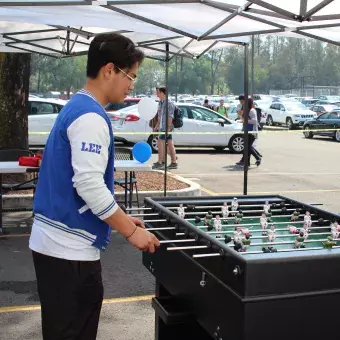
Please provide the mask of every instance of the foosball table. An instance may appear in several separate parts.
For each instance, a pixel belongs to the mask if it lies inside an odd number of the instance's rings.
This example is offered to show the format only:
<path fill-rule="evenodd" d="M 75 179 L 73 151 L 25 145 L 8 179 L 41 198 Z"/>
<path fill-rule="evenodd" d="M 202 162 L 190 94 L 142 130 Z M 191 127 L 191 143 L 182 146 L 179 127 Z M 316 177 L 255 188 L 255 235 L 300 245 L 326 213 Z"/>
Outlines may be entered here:
<path fill-rule="evenodd" d="M 314 205 L 305 204 L 287 197 L 278 196 L 196 197 L 179 198 L 173 197 L 145 198 L 144 219 L 146 228 L 155 234 L 162 244 L 154 254 L 143 253 L 143 265 L 156 277 L 156 291 L 152 303 L 155 310 L 155 340 L 206 340 L 210 339 L 225 340 L 293 340 L 337 338 L 339 334 L 337 309 L 340 304 L 340 262 L 339 215 L 325 211 Z"/>

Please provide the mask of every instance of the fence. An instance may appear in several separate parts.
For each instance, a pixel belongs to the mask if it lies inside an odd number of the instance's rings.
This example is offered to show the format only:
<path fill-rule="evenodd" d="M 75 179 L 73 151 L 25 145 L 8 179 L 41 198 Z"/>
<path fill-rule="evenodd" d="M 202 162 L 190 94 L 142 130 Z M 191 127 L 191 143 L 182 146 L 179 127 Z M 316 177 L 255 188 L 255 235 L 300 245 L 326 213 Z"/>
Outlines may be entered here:
<path fill-rule="evenodd" d="M 311 86 L 309 87 L 286 90 L 270 90 L 269 93 L 271 95 L 282 95 L 293 94 L 300 97 L 317 97 L 323 95 L 329 95 L 340 96 L 340 87 L 336 86 Z"/>

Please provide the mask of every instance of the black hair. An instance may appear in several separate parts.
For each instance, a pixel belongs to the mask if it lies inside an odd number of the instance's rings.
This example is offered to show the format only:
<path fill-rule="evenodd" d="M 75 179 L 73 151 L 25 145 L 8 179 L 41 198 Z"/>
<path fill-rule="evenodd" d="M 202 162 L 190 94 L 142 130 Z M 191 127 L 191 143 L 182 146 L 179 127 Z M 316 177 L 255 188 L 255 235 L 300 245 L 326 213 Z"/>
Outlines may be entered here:
<path fill-rule="evenodd" d="M 104 33 L 96 36 L 92 41 L 89 47 L 87 65 L 87 77 L 92 78 L 96 78 L 101 68 L 109 63 L 113 63 L 115 66 L 115 71 L 117 72 L 121 69 L 129 69 L 137 63 L 141 63 L 144 58 L 144 53 L 136 47 L 130 39 L 122 35 L 115 33 Z"/>
<path fill-rule="evenodd" d="M 253 108 L 254 108 L 254 102 L 252 98 L 248 98 L 248 106 L 249 110 Z"/>
<path fill-rule="evenodd" d="M 166 94 L 167 90 L 165 86 L 160 86 L 162 87 L 158 87 L 158 91 L 164 94 Z"/>
<path fill-rule="evenodd" d="M 241 95 L 237 98 L 240 100 L 244 100 L 245 99 L 244 95 Z"/>

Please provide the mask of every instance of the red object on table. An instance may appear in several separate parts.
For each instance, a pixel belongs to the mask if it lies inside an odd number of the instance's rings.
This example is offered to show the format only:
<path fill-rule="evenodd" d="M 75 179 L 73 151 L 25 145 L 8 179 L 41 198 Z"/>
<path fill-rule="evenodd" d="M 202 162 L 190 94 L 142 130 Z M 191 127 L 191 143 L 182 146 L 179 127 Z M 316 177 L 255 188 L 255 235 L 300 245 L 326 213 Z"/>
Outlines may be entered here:
<path fill-rule="evenodd" d="M 42 155 L 36 155 L 34 156 L 23 156 L 19 157 L 19 165 L 21 166 L 38 167 L 40 166 L 42 158 Z"/>

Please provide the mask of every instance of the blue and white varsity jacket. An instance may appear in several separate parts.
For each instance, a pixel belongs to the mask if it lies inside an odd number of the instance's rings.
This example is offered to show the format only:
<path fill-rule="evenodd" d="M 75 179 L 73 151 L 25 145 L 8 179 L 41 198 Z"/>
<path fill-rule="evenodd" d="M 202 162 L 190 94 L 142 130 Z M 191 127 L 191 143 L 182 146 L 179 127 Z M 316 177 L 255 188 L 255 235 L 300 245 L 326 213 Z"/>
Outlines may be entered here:
<path fill-rule="evenodd" d="M 103 107 L 86 90 L 82 90 L 73 96 L 60 112 L 46 143 L 34 200 L 35 223 L 41 227 L 52 228 L 56 231 L 62 233 L 104 251 L 111 238 L 111 229 L 103 220 L 112 215 L 118 208 L 113 195 L 114 183 L 114 139 L 111 124 Z"/>

